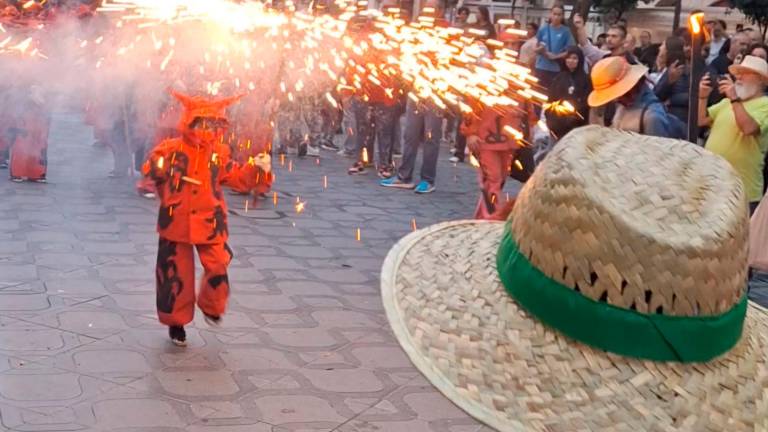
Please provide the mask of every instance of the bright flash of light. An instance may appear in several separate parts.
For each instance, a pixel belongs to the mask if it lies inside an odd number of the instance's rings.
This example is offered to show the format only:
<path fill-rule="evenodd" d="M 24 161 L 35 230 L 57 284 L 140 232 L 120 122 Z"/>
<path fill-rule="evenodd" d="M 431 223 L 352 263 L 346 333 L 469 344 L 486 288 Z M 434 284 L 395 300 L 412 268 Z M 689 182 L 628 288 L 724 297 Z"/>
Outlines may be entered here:
<path fill-rule="evenodd" d="M 469 161 L 471 166 L 478 168 L 480 167 L 480 164 L 477 158 L 472 154 L 470 154 Z"/>

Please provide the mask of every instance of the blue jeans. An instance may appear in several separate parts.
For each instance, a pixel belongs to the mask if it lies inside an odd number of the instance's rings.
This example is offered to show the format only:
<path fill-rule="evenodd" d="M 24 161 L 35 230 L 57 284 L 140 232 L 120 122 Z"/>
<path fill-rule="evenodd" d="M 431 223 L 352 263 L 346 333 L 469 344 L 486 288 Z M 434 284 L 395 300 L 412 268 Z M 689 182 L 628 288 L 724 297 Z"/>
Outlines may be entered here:
<path fill-rule="evenodd" d="M 404 138 L 404 145 L 402 161 L 398 171 L 399 180 L 410 183 L 413 179 L 413 173 L 419 148 L 423 144 L 423 155 L 420 175 L 422 180 L 431 184 L 435 183 L 440 141 L 442 134 L 442 118 L 438 110 L 433 108 L 419 107 L 409 98 L 406 109 L 406 120 Z"/>

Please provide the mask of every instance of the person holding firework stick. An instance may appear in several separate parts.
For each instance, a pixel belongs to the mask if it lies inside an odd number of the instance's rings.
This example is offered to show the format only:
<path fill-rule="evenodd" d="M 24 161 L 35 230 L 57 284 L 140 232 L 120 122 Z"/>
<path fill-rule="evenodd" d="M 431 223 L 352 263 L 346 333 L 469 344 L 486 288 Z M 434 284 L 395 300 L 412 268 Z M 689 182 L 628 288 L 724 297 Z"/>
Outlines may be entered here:
<path fill-rule="evenodd" d="M 467 139 L 467 144 L 471 153 L 479 162 L 478 177 L 481 189 L 481 196 L 476 207 L 475 218 L 480 219 L 493 219 L 493 215 L 505 208 L 507 200 L 506 196 L 503 192 L 505 182 L 516 151 L 519 147 L 518 141 L 523 137 L 514 133 L 520 130 L 523 114 L 512 107 L 499 106 L 482 108 L 479 115 L 473 118 L 468 116 L 461 126 L 461 132 Z"/>
<path fill-rule="evenodd" d="M 260 154 L 243 164 L 234 163 L 230 158 L 230 149 L 222 140 L 228 125 L 225 109 L 240 97 L 213 100 L 172 92 L 181 103 L 183 108 L 179 125 L 180 137 L 162 140 L 151 152 L 142 169 L 143 173 L 154 181 L 161 201 L 158 218 L 159 243 L 156 276 L 157 311 L 160 322 L 169 326 L 169 335 L 173 343 L 180 346 L 186 346 L 185 325 L 192 321 L 196 298 L 194 284 L 194 249 L 196 247 L 204 272 L 196 302 L 210 325 L 218 325 L 226 309 L 229 291 L 227 268 L 233 256 L 228 245 L 227 208 L 221 186 L 225 185 L 242 190 L 257 186 L 259 168 L 267 173 L 271 171 L 270 155 Z"/>

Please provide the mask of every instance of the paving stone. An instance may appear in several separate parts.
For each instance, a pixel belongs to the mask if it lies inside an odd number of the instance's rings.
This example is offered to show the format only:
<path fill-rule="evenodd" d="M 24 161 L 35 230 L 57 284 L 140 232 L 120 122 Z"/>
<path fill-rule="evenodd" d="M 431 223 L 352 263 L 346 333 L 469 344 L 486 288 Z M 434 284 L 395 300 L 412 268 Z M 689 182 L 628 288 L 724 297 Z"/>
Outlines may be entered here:
<path fill-rule="evenodd" d="M 183 427 L 185 424 L 174 410 L 170 402 L 160 399 L 112 399 L 93 402 L 93 412 L 96 419 L 96 425 L 104 430 L 121 428 L 166 427 Z"/>
<path fill-rule="evenodd" d="M 154 375 L 165 390 L 171 394 L 181 396 L 221 396 L 232 395 L 238 392 L 239 388 L 232 378 L 231 374 L 227 371 L 183 371 L 175 372 L 165 371 L 155 372 Z"/>

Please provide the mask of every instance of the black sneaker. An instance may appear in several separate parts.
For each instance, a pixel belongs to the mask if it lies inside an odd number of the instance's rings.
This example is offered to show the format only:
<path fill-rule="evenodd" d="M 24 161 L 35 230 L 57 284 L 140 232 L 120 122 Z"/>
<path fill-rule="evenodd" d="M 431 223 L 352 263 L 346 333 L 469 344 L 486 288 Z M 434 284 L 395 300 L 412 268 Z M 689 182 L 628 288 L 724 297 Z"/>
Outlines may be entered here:
<path fill-rule="evenodd" d="M 339 151 L 339 147 L 331 141 L 329 140 L 322 140 L 320 147 L 323 149 L 333 151 Z"/>
<path fill-rule="evenodd" d="M 363 162 L 356 162 L 353 166 L 348 169 L 348 173 L 349 175 L 362 174 L 365 172 L 365 167 Z"/>
<path fill-rule="evenodd" d="M 177 346 L 183 347 L 187 346 L 186 335 L 185 330 L 183 326 L 169 326 L 169 336 L 173 344 Z"/>
<path fill-rule="evenodd" d="M 303 142 L 298 145 L 297 154 L 298 157 L 303 157 L 307 155 L 308 147 L 307 142 Z"/>
<path fill-rule="evenodd" d="M 217 316 L 211 315 L 204 313 L 204 318 L 207 324 L 217 327 L 221 325 L 222 320 L 221 316 Z"/>
<path fill-rule="evenodd" d="M 7 160 L 4 160 L 0 161 L 0 169 L 7 169 L 9 165 Z"/>

